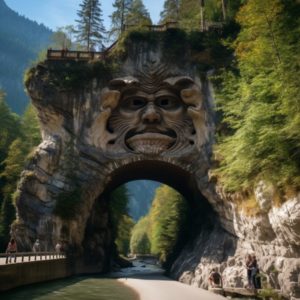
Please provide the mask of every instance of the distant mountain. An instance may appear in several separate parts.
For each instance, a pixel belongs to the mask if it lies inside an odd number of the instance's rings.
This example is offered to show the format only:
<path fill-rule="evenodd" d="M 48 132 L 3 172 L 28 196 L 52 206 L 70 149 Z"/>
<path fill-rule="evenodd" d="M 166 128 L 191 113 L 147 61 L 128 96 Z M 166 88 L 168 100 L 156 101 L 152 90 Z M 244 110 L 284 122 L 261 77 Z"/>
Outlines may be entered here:
<path fill-rule="evenodd" d="M 49 45 L 52 31 L 44 26 L 28 19 L 20 15 L 8 7 L 4 1 L 5 0 L 0 0 L 0 88 L 4 90 L 7 95 L 6 99 L 8 104 L 13 111 L 21 114 L 24 110 L 29 102 L 27 95 L 24 91 L 23 80 L 24 71 L 29 67 L 31 62 L 36 60 L 38 53 Z"/>
<path fill-rule="evenodd" d="M 154 181 L 146 180 L 138 180 L 136 181 L 132 181 L 127 183 L 126 185 L 128 189 L 130 195 L 129 206 L 129 213 L 132 218 L 136 221 L 141 217 L 147 214 L 152 203 L 155 193 L 156 189 L 162 184 Z"/>

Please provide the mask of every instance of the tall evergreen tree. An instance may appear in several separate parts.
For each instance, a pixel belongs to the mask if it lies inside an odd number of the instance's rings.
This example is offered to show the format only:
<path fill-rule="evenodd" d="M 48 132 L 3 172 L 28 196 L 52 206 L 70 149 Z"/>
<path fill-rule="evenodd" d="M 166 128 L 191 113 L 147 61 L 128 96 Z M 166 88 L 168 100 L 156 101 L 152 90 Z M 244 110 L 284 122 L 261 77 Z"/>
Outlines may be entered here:
<path fill-rule="evenodd" d="M 24 167 L 28 154 L 32 151 L 33 147 L 37 146 L 41 140 L 39 126 L 35 110 L 33 108 L 31 104 L 26 111 L 20 122 L 12 122 L 14 116 L 8 110 L 6 113 L 5 120 L 11 122 L 2 123 L 4 129 L 6 129 L 5 125 L 12 123 L 9 125 L 13 125 L 17 128 L 9 127 L 10 133 L 15 138 L 13 142 L 11 142 L 7 151 L 5 159 L 1 162 L 0 169 L 0 186 L 1 190 L 0 197 L 1 202 L 0 223 L 0 244 L 5 244 L 9 237 L 10 224 L 12 223 L 15 217 L 15 209 L 13 204 L 13 200 L 20 174 Z M 1 104 L 0 106 L 0 114 L 1 112 Z"/>
<path fill-rule="evenodd" d="M 0 129 L 1 127 L 0 134 L 0 163 L 6 158 L 8 150 L 10 145 L 13 141 L 20 133 L 20 118 L 15 114 L 11 112 L 8 106 L 5 101 L 5 94 L 1 89 L 0 92 Z"/>
<path fill-rule="evenodd" d="M 154 254 L 159 255 L 161 261 L 166 262 L 170 256 L 172 254 L 184 227 L 187 214 L 187 205 L 185 200 L 180 193 L 166 185 L 163 185 L 157 189 L 149 214 L 150 223 L 151 251 Z"/>
<path fill-rule="evenodd" d="M 128 215 L 128 206 L 129 198 L 128 191 L 125 184 L 114 190 L 110 197 L 110 207 L 109 205 L 112 227 L 112 234 L 116 244 L 118 252 L 126 255 L 129 251 L 129 248 L 131 232 L 134 222 Z"/>
<path fill-rule="evenodd" d="M 142 217 L 134 227 L 132 231 L 132 234 L 130 242 L 130 249 L 131 253 L 136 254 L 150 254 L 151 250 L 151 246 L 149 238 L 149 227 L 150 225 L 149 221 L 149 216 L 145 216 L 147 217 Z"/>
<path fill-rule="evenodd" d="M 149 12 L 148 11 L 145 7 L 142 1 L 143 0 L 132 0 L 131 6 L 130 6 L 128 14 L 126 19 L 126 23 L 127 25 L 138 26 L 147 25 L 151 25 L 152 23 Z"/>
<path fill-rule="evenodd" d="M 14 140 L 20 135 L 21 131 L 21 127 L 20 118 L 15 114 L 11 112 L 7 105 L 5 101 L 5 96 L 4 92 L 0 89 L 0 129 L 1 127 L 0 134 L 0 175 L 4 170 L 6 165 L 4 161 L 7 157 L 11 146 Z M 0 227 L 1 227 L 2 222 L 5 218 L 2 208 L 6 209 L 10 207 L 7 201 L 4 205 L 8 181 L 4 176 L 0 176 Z M 7 226 L 5 225 L 3 230 L 7 233 Z M 3 240 L 1 238 L 1 231 L 0 234 L 0 245 Z"/>
<path fill-rule="evenodd" d="M 160 14 L 160 23 L 162 23 L 162 24 L 169 21 L 178 21 L 179 7 L 179 0 L 165 0 L 163 10 Z"/>
<path fill-rule="evenodd" d="M 115 0 L 114 4 L 113 2 L 113 8 L 114 6 L 115 10 L 110 17 L 111 19 L 111 28 L 109 34 L 110 36 L 117 37 L 123 32 L 125 24 L 125 21 L 132 3 L 132 0 Z"/>
<path fill-rule="evenodd" d="M 105 29 L 103 24 L 102 15 L 101 3 L 97 0 L 84 0 L 80 5 L 80 9 L 77 13 L 79 19 L 75 21 L 78 23 L 77 28 L 77 41 L 85 46 L 88 51 L 103 47 L 103 42 L 105 33 Z"/>

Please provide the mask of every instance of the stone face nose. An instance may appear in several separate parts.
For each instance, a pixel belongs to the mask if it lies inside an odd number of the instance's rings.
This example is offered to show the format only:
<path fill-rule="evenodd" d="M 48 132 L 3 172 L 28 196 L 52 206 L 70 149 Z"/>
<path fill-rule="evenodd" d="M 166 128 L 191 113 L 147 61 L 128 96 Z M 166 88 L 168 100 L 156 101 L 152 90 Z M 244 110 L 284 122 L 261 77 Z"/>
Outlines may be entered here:
<path fill-rule="evenodd" d="M 155 123 L 160 122 L 161 118 L 161 117 L 154 104 L 150 102 L 151 103 L 148 103 L 144 111 L 143 110 L 142 119 L 143 122 L 148 124 L 151 123 Z"/>

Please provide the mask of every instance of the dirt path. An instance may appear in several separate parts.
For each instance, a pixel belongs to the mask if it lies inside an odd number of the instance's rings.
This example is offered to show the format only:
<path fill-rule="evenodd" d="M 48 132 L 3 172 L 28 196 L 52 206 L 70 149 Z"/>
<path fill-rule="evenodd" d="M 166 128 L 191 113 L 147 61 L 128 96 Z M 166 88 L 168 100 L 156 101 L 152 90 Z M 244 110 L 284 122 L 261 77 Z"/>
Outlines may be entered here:
<path fill-rule="evenodd" d="M 136 291 L 139 294 L 140 300 L 224 300 L 225 298 L 221 296 L 211 293 L 206 290 L 190 286 L 170 279 L 162 275 L 150 275 L 146 274 L 144 275 L 140 274 L 137 278 L 133 277 L 125 278 L 120 278 L 119 280 Z"/>

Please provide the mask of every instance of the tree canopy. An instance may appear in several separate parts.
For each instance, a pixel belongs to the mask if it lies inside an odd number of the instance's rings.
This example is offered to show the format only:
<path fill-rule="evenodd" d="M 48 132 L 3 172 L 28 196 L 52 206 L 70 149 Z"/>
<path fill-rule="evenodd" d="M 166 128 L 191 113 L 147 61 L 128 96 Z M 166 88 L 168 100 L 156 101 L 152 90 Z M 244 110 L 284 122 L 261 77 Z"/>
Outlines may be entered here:
<path fill-rule="evenodd" d="M 78 16 L 76 33 L 77 33 L 77 42 L 85 46 L 86 50 L 95 50 L 103 47 L 103 43 L 105 36 L 105 29 L 103 24 L 102 15 L 101 2 L 98 0 L 83 0 L 77 13 Z"/>
<path fill-rule="evenodd" d="M 143 0 L 132 0 L 131 5 L 130 5 L 126 20 L 126 25 L 133 26 L 151 25 L 152 23 L 149 12 L 148 11 L 145 7 L 142 1 Z"/>
<path fill-rule="evenodd" d="M 114 9 L 115 9 L 110 17 L 111 19 L 111 28 L 109 34 L 112 37 L 118 38 L 122 31 L 123 32 L 126 21 L 132 2 L 132 0 L 115 0 L 113 4 Z"/>
<path fill-rule="evenodd" d="M 167 261 L 173 253 L 185 227 L 187 212 L 187 205 L 185 199 L 178 192 L 166 185 L 162 185 L 156 189 L 156 192 L 148 215 L 140 219 L 138 223 L 134 226 L 130 244 L 131 253 L 149 254 L 149 253 L 157 255 L 163 263 Z"/>
<path fill-rule="evenodd" d="M 224 130 L 219 133 L 217 152 L 222 161 L 218 170 L 222 183 L 230 190 L 238 190 L 249 189 L 260 179 L 270 181 L 279 187 L 289 186 L 296 188 L 300 186 L 300 120 L 299 116 L 300 111 L 299 58 L 299 5 L 292 0 L 285 1 L 277 0 L 248 0 L 238 13 L 237 20 L 241 27 L 240 33 L 232 45 L 236 55 L 236 66 L 232 65 L 230 70 L 225 71 L 222 75 L 221 83 L 217 92 L 217 105 L 223 116 L 222 122 Z"/>
<path fill-rule="evenodd" d="M 160 14 L 160 23 L 165 23 L 169 21 L 177 21 L 179 16 L 179 0 L 165 0 L 163 10 Z"/>

